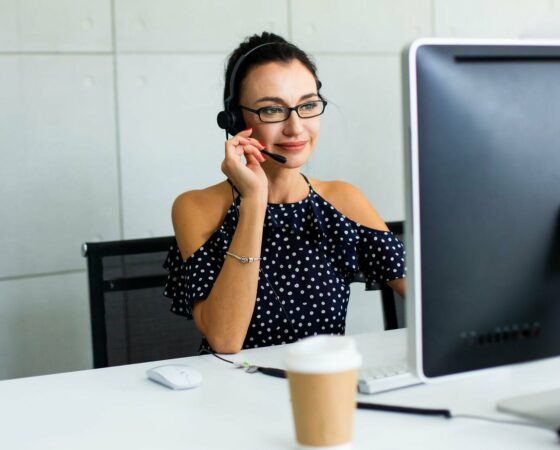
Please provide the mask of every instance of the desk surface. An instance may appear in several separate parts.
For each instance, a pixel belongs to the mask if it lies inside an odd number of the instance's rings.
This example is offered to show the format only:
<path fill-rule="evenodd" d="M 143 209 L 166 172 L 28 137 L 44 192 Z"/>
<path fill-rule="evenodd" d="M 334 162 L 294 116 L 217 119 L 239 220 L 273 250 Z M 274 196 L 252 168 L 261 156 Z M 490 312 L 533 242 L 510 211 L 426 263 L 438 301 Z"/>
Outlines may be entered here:
<path fill-rule="evenodd" d="M 195 367 L 204 375 L 203 387 L 188 391 L 173 391 L 147 380 L 145 371 L 159 363 L 148 363 L 4 381 L 0 382 L 0 448 L 13 450 L 118 449 L 150 450 L 185 449 L 293 449 L 295 445 L 287 381 L 258 374 L 248 374 L 210 355 L 172 360 Z M 358 410 L 355 417 L 354 449 L 428 448 L 433 449 L 522 449 L 559 448 L 554 434 L 543 430 L 464 419 L 451 420 Z M 538 362 L 502 368 L 443 383 L 418 386 L 372 396 L 358 395 L 359 401 L 427 407 L 448 407 L 455 413 L 480 414 L 512 419 L 494 410 L 497 399 L 560 387 L 560 357 Z M 367 365 L 375 361 L 390 362 L 404 357 L 405 335 L 403 329 L 355 336 Z M 229 358 L 279 368 L 285 347 L 270 347 L 245 351 Z"/>

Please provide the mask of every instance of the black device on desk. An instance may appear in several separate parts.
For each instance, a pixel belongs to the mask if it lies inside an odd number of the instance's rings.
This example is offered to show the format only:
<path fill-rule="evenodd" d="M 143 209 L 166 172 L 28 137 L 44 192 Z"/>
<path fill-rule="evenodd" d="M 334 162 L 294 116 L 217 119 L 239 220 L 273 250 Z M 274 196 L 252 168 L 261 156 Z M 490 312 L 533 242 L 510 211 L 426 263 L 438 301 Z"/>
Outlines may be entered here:
<path fill-rule="evenodd" d="M 419 374 L 430 379 L 481 369 L 560 355 L 560 47 L 559 42 L 422 40 L 414 43 L 409 52 L 409 90 L 411 154 L 408 171 L 408 189 L 407 222 L 412 225 L 408 231 L 409 297 L 414 299 L 409 308 L 407 322 L 412 329 L 414 356 Z"/>

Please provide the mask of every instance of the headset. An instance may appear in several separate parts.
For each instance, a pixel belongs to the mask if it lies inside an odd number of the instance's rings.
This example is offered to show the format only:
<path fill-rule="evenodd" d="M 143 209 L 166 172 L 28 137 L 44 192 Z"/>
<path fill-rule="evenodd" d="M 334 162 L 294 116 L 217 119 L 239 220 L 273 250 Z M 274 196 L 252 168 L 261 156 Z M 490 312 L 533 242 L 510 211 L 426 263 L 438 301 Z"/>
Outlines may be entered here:
<path fill-rule="evenodd" d="M 253 48 L 244 54 L 238 59 L 233 68 L 230 79 L 229 92 L 228 98 L 224 100 L 224 110 L 219 112 L 217 116 L 217 123 L 220 128 L 226 130 L 226 140 L 229 135 L 235 135 L 244 128 L 245 124 L 240 110 L 233 102 L 235 95 L 235 86 L 236 76 L 239 69 L 244 60 L 252 53 L 260 48 L 270 45 L 286 45 L 294 47 L 294 45 L 284 41 L 275 41 L 261 44 Z M 317 79 L 317 90 L 321 89 L 322 83 Z"/>

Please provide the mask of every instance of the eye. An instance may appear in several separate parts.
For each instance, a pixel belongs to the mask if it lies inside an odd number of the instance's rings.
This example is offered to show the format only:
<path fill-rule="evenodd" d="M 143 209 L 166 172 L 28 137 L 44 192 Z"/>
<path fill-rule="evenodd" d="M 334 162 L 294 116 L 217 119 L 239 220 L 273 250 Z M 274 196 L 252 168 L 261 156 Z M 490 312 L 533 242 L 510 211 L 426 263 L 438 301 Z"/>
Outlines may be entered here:
<path fill-rule="evenodd" d="M 268 107 L 264 107 L 260 109 L 260 113 L 266 116 L 271 116 L 280 115 L 284 114 L 284 108 L 280 106 L 272 106 Z"/>
<path fill-rule="evenodd" d="M 317 101 L 312 101 L 314 102 L 309 102 L 301 105 L 299 106 L 299 110 L 303 112 L 308 112 L 318 108 L 319 105 Z"/>

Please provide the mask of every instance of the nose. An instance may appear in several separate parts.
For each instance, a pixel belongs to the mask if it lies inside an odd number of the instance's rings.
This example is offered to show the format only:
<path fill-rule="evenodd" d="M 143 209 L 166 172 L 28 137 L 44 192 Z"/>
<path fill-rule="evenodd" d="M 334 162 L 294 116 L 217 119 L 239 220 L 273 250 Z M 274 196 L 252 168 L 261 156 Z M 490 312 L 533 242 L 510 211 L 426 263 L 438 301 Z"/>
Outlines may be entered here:
<path fill-rule="evenodd" d="M 293 109 L 288 119 L 284 123 L 285 125 L 283 130 L 283 134 L 287 136 L 297 136 L 303 132 L 303 127 L 302 120 Z"/>

